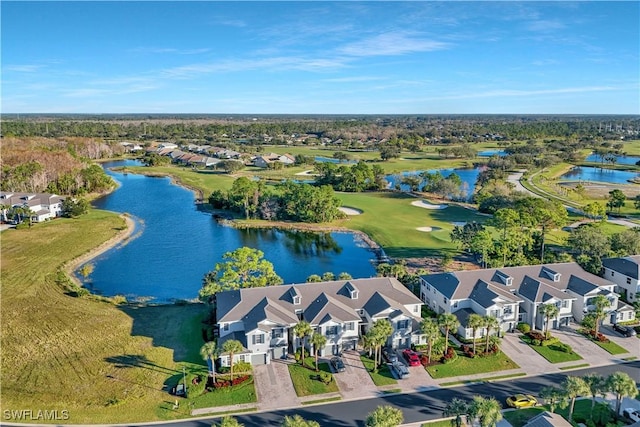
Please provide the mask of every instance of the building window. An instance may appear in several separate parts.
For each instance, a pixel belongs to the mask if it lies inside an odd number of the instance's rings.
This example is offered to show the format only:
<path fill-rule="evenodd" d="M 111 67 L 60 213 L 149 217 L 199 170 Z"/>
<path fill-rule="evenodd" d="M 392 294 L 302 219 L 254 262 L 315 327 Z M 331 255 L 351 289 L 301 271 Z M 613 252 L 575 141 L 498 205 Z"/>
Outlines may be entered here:
<path fill-rule="evenodd" d="M 562 303 L 562 308 L 567 308 L 568 306 L 568 302 L 567 300 L 563 300 Z"/>
<path fill-rule="evenodd" d="M 615 271 L 611 271 L 611 276 L 613 277 L 615 273 L 613 272 Z"/>
<path fill-rule="evenodd" d="M 229 329 L 229 325 L 228 323 L 224 323 L 223 325 L 223 329 L 224 331 L 228 331 Z"/>
<path fill-rule="evenodd" d="M 336 326 L 329 326 L 327 327 L 326 328 L 326 335 L 329 336 L 333 335 L 337 335 L 338 331 L 338 327 Z"/>
<path fill-rule="evenodd" d="M 300 305 L 301 301 L 301 300 L 300 296 L 294 296 L 293 300 L 293 304 L 296 305 Z"/>
<path fill-rule="evenodd" d="M 512 306 L 505 306 L 504 309 L 504 314 L 507 315 L 511 315 L 513 312 Z"/>
<path fill-rule="evenodd" d="M 416 313 L 417 313 L 419 309 L 418 307 L 419 307 L 418 305 L 414 305 L 413 312 Z"/>
<path fill-rule="evenodd" d="M 444 301 L 445 304 L 448 303 L 448 300 L 445 296 Z"/>
<path fill-rule="evenodd" d="M 352 322 L 346 322 L 344 328 L 345 326 L 345 330 L 349 331 L 353 331 L 354 329 L 354 323 Z"/>
<path fill-rule="evenodd" d="M 627 278 L 626 281 L 627 284 L 631 284 L 631 278 Z"/>
<path fill-rule="evenodd" d="M 253 336 L 253 344 L 264 344 L 264 335 L 262 334 L 257 334 Z"/>
<path fill-rule="evenodd" d="M 403 320 L 401 320 L 397 322 L 397 329 L 408 329 L 409 325 L 409 320 L 407 319 Z"/>
<path fill-rule="evenodd" d="M 271 335 L 272 333 L 272 339 L 278 339 L 283 337 L 283 329 L 281 328 L 274 328 L 276 329 L 272 329 Z"/>
<path fill-rule="evenodd" d="M 454 301 L 453 307 L 456 308 L 458 307 L 458 301 L 456 301 L 455 303 Z"/>

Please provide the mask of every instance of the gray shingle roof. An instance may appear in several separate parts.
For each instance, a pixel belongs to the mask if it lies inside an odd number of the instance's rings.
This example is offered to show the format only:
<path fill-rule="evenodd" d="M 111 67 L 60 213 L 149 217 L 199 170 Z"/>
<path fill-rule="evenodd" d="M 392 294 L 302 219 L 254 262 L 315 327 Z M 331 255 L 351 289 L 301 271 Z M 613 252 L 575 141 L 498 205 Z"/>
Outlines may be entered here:
<path fill-rule="evenodd" d="M 537 415 L 529 420 L 523 427 L 571 427 L 571 425 L 568 421 L 558 414 L 552 413 L 546 411 Z"/>
<path fill-rule="evenodd" d="M 612 258 L 602 259 L 603 266 L 610 269 L 620 273 L 626 276 L 636 280 L 640 278 L 640 255 L 631 256 L 622 258 Z"/>
<path fill-rule="evenodd" d="M 412 294 L 407 288 L 394 278 L 371 278 L 367 279 L 356 279 L 325 282 L 284 285 L 219 292 L 216 296 L 217 322 L 237 321 L 246 317 L 254 325 L 265 319 L 276 323 L 289 321 L 290 326 L 298 322 L 296 310 L 303 310 L 305 320 L 315 323 L 311 320 L 321 321 L 327 314 L 342 321 L 361 320 L 356 310 L 363 308 L 372 316 L 389 308 L 399 309 L 413 317 L 403 306 L 410 304 L 422 304 L 419 298 Z M 347 282 L 359 291 L 358 299 L 352 299 L 349 295 L 345 295 L 344 289 Z M 301 305 L 294 305 L 291 296 L 291 290 L 301 297 Z"/>
<path fill-rule="evenodd" d="M 575 276 L 571 276 L 570 280 L 567 286 L 567 289 L 572 291 L 579 295 L 583 296 L 597 289 L 597 286 L 581 278 Z"/>

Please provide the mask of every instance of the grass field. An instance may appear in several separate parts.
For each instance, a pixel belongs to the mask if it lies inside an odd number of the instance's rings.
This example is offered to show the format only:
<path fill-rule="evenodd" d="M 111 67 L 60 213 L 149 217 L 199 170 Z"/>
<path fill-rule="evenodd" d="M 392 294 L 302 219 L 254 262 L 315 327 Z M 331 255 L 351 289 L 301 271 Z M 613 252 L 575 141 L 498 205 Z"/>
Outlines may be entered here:
<path fill-rule="evenodd" d="M 301 397 L 317 394 L 322 394 L 334 392 L 338 392 L 338 388 L 334 377 L 329 384 L 325 384 L 315 378 L 320 374 L 314 370 L 296 363 L 288 365 L 289 372 L 297 395 Z M 331 373 L 331 370 L 328 363 L 325 362 L 318 365 L 320 371 Z M 315 357 L 306 357 L 304 363 L 307 366 L 312 366 L 315 368 Z"/>
<path fill-rule="evenodd" d="M 521 336 L 521 339 L 525 342 L 534 350 L 548 361 L 551 363 L 559 363 L 578 360 L 583 358 L 572 350 L 570 353 L 561 351 L 554 345 L 546 346 L 532 345 L 529 338 L 525 336 Z"/>
<path fill-rule="evenodd" d="M 94 211 L 77 219 L 60 219 L 37 225 L 31 229 L 3 231 L 1 236 L 2 310 L 1 316 L 2 326 L 0 341 L 2 397 L 2 409 L 69 410 L 69 423 L 109 423 L 143 421 L 185 416 L 181 413 L 168 413 L 161 409 L 172 397 L 164 390 L 170 378 L 180 373 L 183 364 L 189 369 L 203 368 L 205 364 L 197 354 L 201 339 L 199 320 L 203 317 L 204 306 L 194 305 L 169 307 L 121 308 L 100 300 L 67 296 L 54 280 L 55 274 L 62 264 L 83 254 L 116 234 L 124 225 L 124 221 L 113 213 Z"/>
<path fill-rule="evenodd" d="M 371 377 L 375 385 L 378 386 L 394 385 L 398 383 L 393 376 L 387 364 L 382 365 L 377 372 L 372 372 L 373 367 L 374 369 L 375 362 L 369 358 L 365 355 L 361 355 L 361 360 L 364 366 Z"/>
<path fill-rule="evenodd" d="M 477 357 L 472 359 L 457 351 L 458 355 L 457 359 L 446 364 L 439 364 L 426 367 L 427 372 L 435 379 L 446 378 L 456 376 L 472 375 L 476 374 L 520 368 L 517 364 L 510 359 L 502 352 L 486 357 Z"/>

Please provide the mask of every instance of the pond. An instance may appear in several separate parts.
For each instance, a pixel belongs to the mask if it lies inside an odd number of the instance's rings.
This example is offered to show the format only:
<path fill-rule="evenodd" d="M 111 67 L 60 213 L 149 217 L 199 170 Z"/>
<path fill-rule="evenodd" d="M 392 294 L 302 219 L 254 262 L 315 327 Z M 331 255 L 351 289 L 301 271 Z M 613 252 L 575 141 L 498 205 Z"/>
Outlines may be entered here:
<path fill-rule="evenodd" d="M 343 160 L 332 158 L 325 157 L 321 156 L 315 156 L 314 161 L 320 163 L 328 163 L 343 164 L 347 165 L 352 164 L 356 164 L 358 160 Z"/>
<path fill-rule="evenodd" d="M 213 269 L 224 253 L 245 246 L 260 249 L 286 283 L 302 283 L 310 274 L 349 272 L 353 277 L 375 277 L 375 269 L 371 261 L 375 258 L 374 253 L 353 233 L 315 233 L 261 229 L 240 230 L 218 224 L 209 213 L 198 211 L 193 192 L 171 183 L 168 177 L 160 178 L 112 171 L 107 168 L 123 166 L 139 166 L 135 161 L 106 163 L 107 172 L 122 185 L 115 191 L 95 201 L 94 206 L 101 209 L 132 214 L 137 223 L 136 237 L 120 247 L 112 249 L 91 262 L 95 265 L 88 288 L 97 293 L 109 296 L 120 294 L 130 299 L 141 299 L 159 303 L 171 302 L 177 299 L 192 299 L 197 297 L 204 274 Z"/>
<path fill-rule="evenodd" d="M 560 177 L 561 179 L 577 181 L 589 181 L 611 183 L 627 184 L 635 178 L 640 177 L 640 173 L 628 171 L 615 170 L 596 167 L 575 167 Z"/>
<path fill-rule="evenodd" d="M 485 166 L 480 166 L 470 169 L 446 169 L 428 170 L 429 173 L 440 172 L 445 178 L 455 172 L 459 176 L 463 183 L 463 189 L 465 189 L 467 197 L 470 198 L 475 190 L 475 186 L 478 176 L 483 169 L 484 171 Z M 396 188 L 396 185 L 401 181 L 403 177 L 418 175 L 425 171 L 412 171 L 410 172 L 404 172 L 400 174 L 389 175 L 385 177 L 388 183 L 388 188 Z M 409 191 L 410 187 L 404 184 L 400 184 L 400 191 Z M 422 181 L 420 185 L 422 188 L 426 181 Z"/>
<path fill-rule="evenodd" d="M 616 160 L 615 164 L 630 165 L 634 165 L 640 161 L 640 157 L 630 156 L 614 156 Z M 595 162 L 602 163 L 602 159 L 599 155 L 595 154 L 590 154 L 592 155 L 587 156 L 586 161 L 589 162 Z"/>
<path fill-rule="evenodd" d="M 506 156 L 507 154 L 504 150 L 494 149 L 490 150 L 486 150 L 478 152 L 477 155 L 481 157 L 491 157 L 495 155 L 502 157 Z"/>

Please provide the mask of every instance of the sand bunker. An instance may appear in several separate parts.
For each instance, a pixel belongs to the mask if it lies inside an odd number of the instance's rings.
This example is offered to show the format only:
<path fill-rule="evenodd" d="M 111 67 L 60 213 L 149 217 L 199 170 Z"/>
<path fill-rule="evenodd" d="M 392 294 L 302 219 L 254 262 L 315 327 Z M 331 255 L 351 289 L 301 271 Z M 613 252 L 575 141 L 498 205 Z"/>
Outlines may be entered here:
<path fill-rule="evenodd" d="M 363 213 L 363 211 L 358 209 L 347 207 L 338 207 L 338 209 L 347 215 L 351 215 L 349 216 L 355 215 L 359 215 Z"/>
<path fill-rule="evenodd" d="M 441 209 L 445 209 L 449 206 L 445 204 L 440 204 L 438 205 L 429 203 L 429 202 L 422 200 L 418 200 L 420 201 L 415 201 L 410 204 L 417 207 L 419 207 L 429 209 L 433 209 L 437 210 Z"/>
<path fill-rule="evenodd" d="M 294 175 L 301 176 L 316 176 L 318 175 L 314 173 L 314 170 L 305 170 L 305 171 L 297 173 Z"/>
<path fill-rule="evenodd" d="M 425 226 L 427 227 L 419 227 L 415 229 L 422 232 L 428 232 L 440 230 L 442 228 L 433 226 L 435 227 Z"/>

